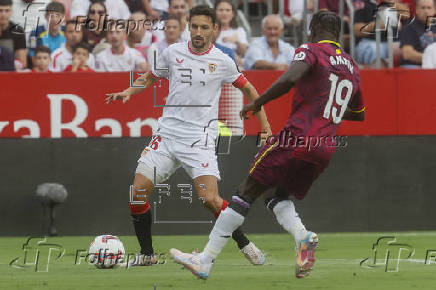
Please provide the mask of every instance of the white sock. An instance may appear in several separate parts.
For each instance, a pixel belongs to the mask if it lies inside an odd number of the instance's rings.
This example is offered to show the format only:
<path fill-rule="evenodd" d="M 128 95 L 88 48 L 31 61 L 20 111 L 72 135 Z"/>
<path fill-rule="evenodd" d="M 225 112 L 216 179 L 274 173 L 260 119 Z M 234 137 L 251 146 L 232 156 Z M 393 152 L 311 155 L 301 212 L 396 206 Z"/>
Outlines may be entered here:
<path fill-rule="evenodd" d="M 293 202 L 289 200 L 285 200 L 276 204 L 273 211 L 279 224 L 288 232 L 294 236 L 296 243 L 302 240 L 307 235 L 307 231 L 305 227 L 302 223 L 297 212 L 296 213 L 295 207 Z"/>
<path fill-rule="evenodd" d="M 243 224 L 245 217 L 228 207 L 223 211 L 221 212 L 209 236 L 209 241 L 201 254 L 200 259 L 201 263 L 212 263 L 220 253 L 224 247 L 234 231 Z"/>

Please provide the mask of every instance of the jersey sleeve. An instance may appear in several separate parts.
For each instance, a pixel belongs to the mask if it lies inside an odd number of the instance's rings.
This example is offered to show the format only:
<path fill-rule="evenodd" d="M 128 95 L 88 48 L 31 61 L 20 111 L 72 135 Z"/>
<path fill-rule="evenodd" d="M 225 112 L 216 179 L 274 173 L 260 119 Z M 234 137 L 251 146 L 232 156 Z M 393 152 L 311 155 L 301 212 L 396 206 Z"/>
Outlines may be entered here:
<path fill-rule="evenodd" d="M 302 61 L 306 63 L 311 67 L 315 65 L 316 63 L 316 56 L 309 46 L 310 45 L 304 44 L 303 44 L 295 50 L 295 55 L 294 53 L 293 61 Z"/>
<path fill-rule="evenodd" d="M 406 26 L 403 30 L 400 35 L 400 48 L 401 48 L 406 45 L 409 45 L 415 48 L 419 46 L 419 38 L 414 31 L 411 26 Z"/>
<path fill-rule="evenodd" d="M 430 44 L 424 51 L 422 57 L 422 68 L 428 69 L 432 69 L 436 68 L 436 44 Z"/>
<path fill-rule="evenodd" d="M 350 110 L 354 113 L 360 113 L 366 110 L 365 109 L 365 108 L 363 99 L 361 91 L 361 89 L 359 88 L 351 101 L 349 106 Z"/>
<path fill-rule="evenodd" d="M 156 63 L 155 64 L 152 68 L 152 75 L 159 78 L 168 78 L 169 76 L 169 57 L 170 51 L 169 53 L 170 48 L 169 47 L 165 49 L 164 50 L 159 56 Z"/>
<path fill-rule="evenodd" d="M 249 45 L 248 44 L 247 36 L 245 30 L 241 27 L 240 27 L 237 29 L 238 39 L 241 43 Z"/>
<path fill-rule="evenodd" d="M 225 74 L 223 79 L 223 83 L 232 83 L 234 87 L 241 88 L 247 83 L 247 79 L 245 77 L 239 70 L 235 62 L 226 55 L 225 56 L 225 61 L 226 67 Z"/>

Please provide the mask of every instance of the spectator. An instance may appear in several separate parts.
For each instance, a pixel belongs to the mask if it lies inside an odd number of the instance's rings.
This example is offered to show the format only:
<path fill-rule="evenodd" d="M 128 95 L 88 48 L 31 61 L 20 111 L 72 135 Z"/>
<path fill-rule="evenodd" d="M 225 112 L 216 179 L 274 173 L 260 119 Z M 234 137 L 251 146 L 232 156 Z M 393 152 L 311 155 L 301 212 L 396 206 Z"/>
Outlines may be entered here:
<path fill-rule="evenodd" d="M 2 47 L 0 45 L 0 71 L 13 71 L 15 70 L 14 61 L 14 53 L 10 50 L 8 48 Z"/>
<path fill-rule="evenodd" d="M 61 47 L 54 51 L 51 55 L 51 63 L 50 70 L 58 72 L 64 71 L 67 66 L 71 64 L 73 59 L 72 54 L 74 46 L 82 41 L 83 37 L 81 26 L 76 23 L 76 20 L 69 20 L 66 24 L 65 29 L 65 33 L 66 41 Z M 88 64 L 89 67 L 94 68 L 95 61 L 92 53 L 89 57 Z"/>
<path fill-rule="evenodd" d="M 45 18 L 48 24 L 48 29 L 44 26 L 39 26 L 34 30 L 30 34 L 28 43 L 29 51 L 29 56 L 32 57 L 35 55 L 35 49 L 39 46 L 47 46 L 51 52 L 61 47 L 62 44 L 66 41 L 64 33 L 61 29 L 64 22 L 65 14 L 65 10 L 63 4 L 55 2 L 50 2 L 45 9 L 46 11 Z"/>
<path fill-rule="evenodd" d="M 47 25 L 44 15 L 45 15 L 45 8 L 47 4 L 51 2 L 50 0 L 13 0 L 12 10 L 12 14 L 10 20 L 24 29 L 26 36 L 26 40 L 29 39 L 30 33 L 33 30 L 39 25 Z"/>
<path fill-rule="evenodd" d="M 83 42 L 85 42 L 89 45 L 91 50 L 103 39 L 105 38 L 106 32 L 104 28 L 106 21 L 107 16 L 107 12 L 106 7 L 103 0 L 98 0 L 100 1 L 95 1 L 91 3 L 88 10 L 87 17 L 88 17 L 84 26 L 83 33 Z"/>
<path fill-rule="evenodd" d="M 65 9 L 65 19 L 66 21 L 71 19 L 71 12 L 72 0 L 53 0 L 53 2 L 57 2 L 63 4 L 63 5 Z M 37 0 L 38 2 L 41 0 Z"/>
<path fill-rule="evenodd" d="M 180 38 L 181 30 L 181 22 L 179 17 L 175 15 L 170 14 L 165 22 L 165 39 L 159 41 L 152 44 L 148 50 L 147 55 L 147 60 L 151 67 L 154 67 L 155 59 L 157 60 L 160 54 L 166 48 L 170 45 L 179 42 Z M 155 55 L 156 52 L 156 57 Z"/>
<path fill-rule="evenodd" d="M 418 0 L 416 3 L 416 16 L 403 30 L 400 37 L 401 57 L 400 66 L 407 68 L 419 68 L 422 64 L 422 54 L 425 48 L 436 40 L 435 38 L 436 28 L 432 22 L 432 18 L 435 13 L 435 8 L 433 0 Z"/>
<path fill-rule="evenodd" d="M 428 45 L 425 49 L 422 56 L 422 68 L 429 69 L 436 69 L 436 43 L 431 43 L 433 44 Z"/>
<path fill-rule="evenodd" d="M 181 41 L 190 41 L 190 36 L 189 27 L 187 19 L 188 18 L 187 11 L 188 5 L 187 0 L 171 0 L 169 5 L 168 14 L 175 15 L 180 18 L 181 22 Z M 158 41 L 165 40 L 165 22 L 160 21 L 156 22 L 153 28 L 153 34 L 157 37 Z"/>
<path fill-rule="evenodd" d="M 281 40 L 280 38 L 283 32 L 284 26 L 283 22 L 279 15 L 267 15 L 262 21 L 262 32 L 264 36 L 252 42 L 246 54 L 244 65 L 245 69 L 270 70 L 287 70 L 293 58 L 295 50 L 291 45 Z"/>
<path fill-rule="evenodd" d="M 147 19 L 145 13 L 138 11 L 132 14 L 130 18 L 131 22 L 128 32 L 129 32 L 127 40 L 128 46 L 135 49 L 140 52 L 143 57 L 147 59 L 147 52 L 150 46 L 153 43 L 157 41 L 157 38 L 152 34 L 151 29 L 151 22 L 149 26 L 146 26 L 148 22 L 146 22 Z"/>
<path fill-rule="evenodd" d="M 117 27 L 111 27 L 107 32 L 107 40 L 110 45 L 111 43 L 111 48 L 108 48 L 99 53 L 96 58 L 96 66 L 97 70 L 102 71 L 129 71 L 134 70 L 145 71 L 149 68 L 144 58 L 141 53 L 134 49 L 127 46 L 124 42 L 125 35 L 125 31 Z"/>
<path fill-rule="evenodd" d="M 213 41 L 212 41 L 216 47 L 226 54 L 233 60 L 235 61 L 235 56 L 234 51 L 229 48 L 224 46 L 217 43 L 216 42 L 216 38 L 217 40 L 221 32 L 222 25 L 220 21 L 218 19 L 216 22 L 218 29 L 214 32 Z"/>
<path fill-rule="evenodd" d="M 32 61 L 33 65 L 32 72 L 51 72 L 49 71 L 50 59 L 50 48 L 46 46 L 38 46 L 35 50 L 34 56 L 32 57 Z"/>
<path fill-rule="evenodd" d="M 169 10 L 169 14 L 175 15 L 180 18 L 181 26 L 180 28 L 181 30 L 180 40 L 183 42 L 186 42 L 190 40 L 190 34 L 188 22 L 188 16 L 187 11 L 188 5 L 187 0 L 171 0 L 170 3 Z"/>
<path fill-rule="evenodd" d="M 105 2 L 106 8 L 108 12 L 108 17 L 112 19 L 117 19 L 127 20 L 130 16 L 130 11 L 126 3 L 122 0 L 106 0 Z M 73 0 L 72 4 L 71 13 L 71 18 L 74 18 L 78 16 L 86 16 L 89 9 L 89 6 L 93 3 L 89 0 Z"/>
<path fill-rule="evenodd" d="M 83 42 L 76 44 L 73 48 L 73 55 L 72 64 L 68 65 L 65 69 L 66 72 L 93 72 L 93 70 L 89 67 L 87 63 L 89 59 L 90 53 L 90 48 L 88 44 L 84 42 Z"/>
<path fill-rule="evenodd" d="M 375 64 L 376 60 L 375 21 L 376 17 L 378 17 L 381 31 L 380 56 L 383 60 L 387 59 L 388 52 L 387 49 L 387 32 L 385 28 L 387 23 L 391 26 L 393 31 L 393 36 L 397 35 L 398 21 L 398 15 L 396 9 L 396 0 L 385 1 L 377 5 L 376 1 L 368 0 L 354 2 L 355 6 L 361 8 L 355 11 L 355 15 L 354 32 L 357 37 L 356 40 L 357 43 L 356 48 L 356 59 L 358 63 L 366 65 L 371 65 Z"/>
<path fill-rule="evenodd" d="M 288 0 L 288 4 L 290 15 L 290 23 L 296 25 L 300 25 L 303 17 L 304 5 L 304 1 L 306 0 Z M 307 10 L 312 11 L 313 11 L 314 5 L 313 0 L 307 0 L 306 5 Z M 322 6 L 322 1 L 324 0 L 320 0 L 319 5 L 320 9 Z M 336 2 L 338 4 L 338 0 L 331 0 Z"/>
<path fill-rule="evenodd" d="M 222 27 L 221 32 L 216 42 L 233 50 L 239 57 L 237 57 L 237 61 L 240 65 L 242 62 L 242 58 L 245 54 L 247 50 L 248 46 L 247 36 L 245 31 L 242 27 L 238 27 L 235 16 L 236 12 L 235 7 L 231 0 L 217 0 L 215 3 L 215 11 L 217 20 L 221 21 Z"/>
<path fill-rule="evenodd" d="M 15 65 L 17 70 L 27 67 L 27 56 L 26 41 L 24 32 L 23 28 L 14 23 L 9 20 L 12 14 L 12 0 L 0 0 L 0 46 L 8 49 L 14 52 L 15 61 Z"/>
<path fill-rule="evenodd" d="M 153 20 L 159 20 L 157 19 L 165 20 L 168 15 L 169 4 L 170 0 L 143 0 L 144 7 L 147 14 Z"/>

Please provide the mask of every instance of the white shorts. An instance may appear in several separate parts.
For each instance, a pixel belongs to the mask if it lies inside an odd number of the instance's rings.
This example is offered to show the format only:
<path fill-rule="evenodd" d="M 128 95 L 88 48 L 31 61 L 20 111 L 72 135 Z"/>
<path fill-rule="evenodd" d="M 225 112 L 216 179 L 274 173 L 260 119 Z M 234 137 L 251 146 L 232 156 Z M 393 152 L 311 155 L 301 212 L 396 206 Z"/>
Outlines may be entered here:
<path fill-rule="evenodd" d="M 209 175 L 216 176 L 220 181 L 220 175 L 218 167 L 217 158 L 214 147 L 208 146 L 192 146 L 181 143 L 174 140 L 158 136 L 153 136 L 150 143 L 143 151 L 138 161 L 138 165 L 136 172 L 146 177 L 155 184 L 161 183 L 169 178 L 178 168 L 183 167 L 189 176 L 193 179 L 200 176 Z"/>

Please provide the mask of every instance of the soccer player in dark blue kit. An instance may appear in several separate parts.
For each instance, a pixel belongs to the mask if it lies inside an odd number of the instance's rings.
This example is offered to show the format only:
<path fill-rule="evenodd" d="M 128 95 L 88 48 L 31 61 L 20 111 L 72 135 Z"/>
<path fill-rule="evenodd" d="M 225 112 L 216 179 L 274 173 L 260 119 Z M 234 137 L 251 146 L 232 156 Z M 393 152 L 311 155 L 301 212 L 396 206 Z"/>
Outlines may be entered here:
<path fill-rule="evenodd" d="M 248 177 L 242 184 L 226 210 L 221 213 L 209 237 L 209 241 L 201 253 L 184 253 L 176 249 L 171 249 L 170 253 L 175 262 L 181 264 L 196 276 L 203 279 L 208 279 L 214 261 L 222 250 L 234 230 L 242 225 L 252 203 L 268 189 L 277 188 L 274 197 L 267 201 L 267 205 L 274 213 L 280 225 L 294 237 L 296 242 L 296 278 L 303 278 L 310 274 L 315 261 L 315 250 L 318 244 L 318 235 L 306 229 L 296 211 L 294 204 L 288 197 L 293 196 L 298 199 L 303 199 L 312 184 L 327 166 L 336 149 L 336 131 L 342 119 L 353 121 L 364 121 L 364 109 L 360 87 L 360 77 L 358 68 L 350 56 L 345 53 L 338 42 L 341 24 L 339 16 L 332 12 L 321 11 L 314 14 L 310 27 L 310 43 L 301 45 L 297 50 L 289 69 L 261 96 L 253 102 L 245 106 L 241 112 L 241 117 L 247 118 L 248 112 L 257 113 L 264 104 L 285 94 L 294 87 L 292 113 L 284 128 L 260 150 L 250 168 Z M 316 147 L 307 146 L 316 139 Z"/>

